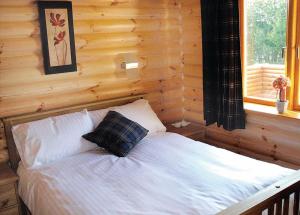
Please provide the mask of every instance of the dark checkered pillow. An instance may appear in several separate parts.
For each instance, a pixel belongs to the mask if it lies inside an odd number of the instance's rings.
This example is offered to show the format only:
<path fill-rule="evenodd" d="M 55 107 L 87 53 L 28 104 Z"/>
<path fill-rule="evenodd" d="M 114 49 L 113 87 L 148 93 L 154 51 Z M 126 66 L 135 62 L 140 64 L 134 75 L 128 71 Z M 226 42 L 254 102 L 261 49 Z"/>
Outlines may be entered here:
<path fill-rule="evenodd" d="M 116 155 L 121 157 L 125 157 L 136 144 L 144 138 L 149 131 L 137 123 L 128 119 L 121 114 L 117 112 L 113 111 L 109 111 L 105 118 L 103 120 L 93 132 L 83 135 L 83 138 L 95 143 L 99 146 L 104 148 L 110 152 Z"/>

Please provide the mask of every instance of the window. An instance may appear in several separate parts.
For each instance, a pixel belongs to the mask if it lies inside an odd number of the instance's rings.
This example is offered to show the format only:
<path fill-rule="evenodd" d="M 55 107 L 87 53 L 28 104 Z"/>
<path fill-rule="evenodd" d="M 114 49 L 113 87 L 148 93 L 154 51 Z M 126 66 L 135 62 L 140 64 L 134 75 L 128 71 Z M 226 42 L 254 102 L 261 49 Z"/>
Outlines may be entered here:
<path fill-rule="evenodd" d="M 296 53 L 294 55 L 296 60 L 295 65 L 295 71 L 293 75 L 291 71 L 290 77 L 291 76 L 294 75 L 293 79 L 294 95 L 293 97 L 295 98 L 293 108 L 296 110 L 300 111 L 300 13 L 300 3 L 298 0 L 298 3 L 293 3 L 295 4 L 299 4 L 295 6 L 297 6 L 297 10 L 295 11 L 296 25 L 297 26 L 296 31 L 296 36 L 295 34 L 296 42 L 296 46 L 295 44 L 296 49 L 295 51 Z M 293 53 L 291 54 L 293 58 Z"/>
<path fill-rule="evenodd" d="M 274 105 L 278 93 L 273 89 L 272 82 L 275 78 L 281 75 L 287 75 L 291 80 L 291 86 L 289 90 L 288 97 L 291 108 L 300 110 L 300 89 L 299 85 L 300 81 L 299 73 L 300 67 L 300 62 L 299 60 L 300 50 L 296 48 L 300 45 L 300 3 L 297 3 L 297 0 L 240 0 L 241 16 L 241 37 L 243 61 L 244 93 L 245 101 L 269 105 Z"/>

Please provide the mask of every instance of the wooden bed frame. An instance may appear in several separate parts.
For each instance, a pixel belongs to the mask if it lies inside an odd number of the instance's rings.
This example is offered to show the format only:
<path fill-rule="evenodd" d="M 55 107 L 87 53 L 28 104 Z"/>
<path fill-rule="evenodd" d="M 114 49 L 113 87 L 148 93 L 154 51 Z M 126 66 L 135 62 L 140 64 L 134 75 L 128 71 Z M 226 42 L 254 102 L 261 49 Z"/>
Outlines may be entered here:
<path fill-rule="evenodd" d="M 134 101 L 140 99 L 144 98 L 145 94 L 140 94 L 142 95 L 138 95 L 126 97 L 107 100 L 96 102 L 85 104 L 78 105 L 69 107 L 56 109 L 48 111 L 20 115 L 18 116 L 7 117 L 2 119 L 4 126 L 7 145 L 8 149 L 9 157 L 9 163 L 12 169 L 16 171 L 18 167 L 18 164 L 20 160 L 20 157 L 15 144 L 11 130 L 13 126 L 19 124 L 38 120 L 53 116 L 63 115 L 64 114 L 76 112 L 85 109 L 90 110 L 94 110 L 106 108 L 114 106 L 123 105 Z"/>
<path fill-rule="evenodd" d="M 234 215 L 238 214 L 249 215 L 258 215 L 262 214 L 275 215 L 300 215 L 299 206 L 300 180 L 300 171 L 298 170 L 297 172 L 291 175 L 260 191 L 254 195 L 241 202 L 234 205 L 218 213 L 218 215 Z"/>
<path fill-rule="evenodd" d="M 238 214 L 253 215 L 263 214 L 274 215 L 300 215 L 299 206 L 300 180 L 300 171 L 298 171 L 292 175 L 287 177 L 252 196 L 251 197 L 220 212 L 219 215 L 234 215 Z M 113 106 L 122 105 L 132 102 L 138 99 L 144 98 L 144 95 L 138 95 L 136 96 L 132 96 L 97 102 L 79 105 L 63 108 L 42 112 L 22 115 L 18 116 L 8 117 L 2 119 L 5 127 L 5 133 L 9 154 L 9 162 L 12 169 L 16 171 L 20 158 L 13 139 L 11 128 L 15 125 L 45 118 L 83 110 L 83 109 L 94 110 L 105 108 Z M 22 206 L 23 214 L 30 214 L 30 213 L 24 204 Z"/>

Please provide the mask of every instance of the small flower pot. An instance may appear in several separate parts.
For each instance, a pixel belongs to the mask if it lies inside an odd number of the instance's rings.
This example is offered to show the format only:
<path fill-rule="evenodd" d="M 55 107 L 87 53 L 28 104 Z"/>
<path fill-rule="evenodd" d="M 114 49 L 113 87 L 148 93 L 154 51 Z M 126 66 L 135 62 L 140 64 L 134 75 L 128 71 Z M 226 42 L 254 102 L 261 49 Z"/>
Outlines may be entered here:
<path fill-rule="evenodd" d="M 276 105 L 276 106 L 278 113 L 282 114 L 282 113 L 286 112 L 288 105 L 288 101 L 285 101 L 283 102 L 279 100 L 277 100 Z"/>

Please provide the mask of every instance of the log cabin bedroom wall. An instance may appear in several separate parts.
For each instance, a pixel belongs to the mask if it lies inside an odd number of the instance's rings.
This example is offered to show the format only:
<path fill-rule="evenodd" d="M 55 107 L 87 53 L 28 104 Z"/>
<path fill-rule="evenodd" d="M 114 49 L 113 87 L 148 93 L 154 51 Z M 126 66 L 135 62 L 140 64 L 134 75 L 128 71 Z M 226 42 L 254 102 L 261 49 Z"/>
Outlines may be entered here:
<path fill-rule="evenodd" d="M 222 209 L 221 214 L 259 214 L 267 208 L 269 214 L 280 210 L 280 214 L 288 214 L 288 210 L 293 208 L 295 215 L 299 212 L 300 173 L 277 166 L 251 159 L 192 140 L 197 140 L 244 155 L 295 169 L 300 169 L 300 113 L 293 115 L 262 112 L 246 103 L 246 129 L 229 132 L 215 126 L 205 126 L 203 106 L 203 75 L 201 9 L 200 0 L 72 0 L 77 64 L 77 72 L 45 75 L 41 42 L 37 0 L 0 0 L 0 197 L 5 200 L 0 207 L 0 214 L 45 214 L 41 211 L 53 212 L 52 204 L 59 211 L 77 212 L 81 204 L 82 214 L 97 214 L 102 210 L 109 214 L 129 206 L 134 208 L 134 213 L 139 210 L 148 214 L 145 202 L 155 201 L 149 204 L 150 211 L 166 207 L 167 211 L 177 213 L 177 209 L 195 213 L 203 210 L 211 214 Z M 79 164 L 83 164 L 78 172 L 82 177 L 70 174 L 67 181 L 50 178 L 69 172 L 62 168 L 59 173 L 50 171 L 46 176 L 50 186 L 64 183 L 65 193 L 71 191 L 70 199 L 50 198 L 46 186 L 40 186 L 36 175 L 32 174 L 28 179 L 35 185 L 35 192 L 46 196 L 38 196 L 36 206 L 29 204 L 15 188 L 27 185 L 25 174 L 15 175 L 20 159 L 12 132 L 12 126 L 58 114 L 72 113 L 92 106 L 104 108 L 114 106 L 113 102 L 141 99 L 141 95 L 148 101 L 160 119 L 159 121 L 151 109 L 145 114 L 140 106 L 130 107 L 130 113 L 145 121 L 157 121 L 148 123 L 153 125 L 156 135 L 150 136 L 132 155 L 132 170 L 127 159 L 113 161 L 110 151 L 89 151 L 77 154 L 61 166 L 77 172 Z M 125 71 L 121 64 L 127 56 L 139 63 L 139 68 L 132 73 Z M 80 119 L 80 123 L 72 121 L 68 125 L 71 129 L 64 133 L 71 137 L 69 142 L 73 143 L 72 129 L 74 124 L 79 125 L 85 120 Z M 183 125 L 185 121 L 193 123 L 183 128 L 175 128 L 170 125 L 179 122 Z M 120 177 L 113 173 L 103 180 L 104 169 L 117 173 L 122 170 Z M 46 145 L 67 147 L 59 141 L 46 141 Z M 115 199 L 111 197 L 110 184 L 113 192 L 122 191 Z M 165 129 L 160 120 L 166 125 L 168 131 L 173 131 L 178 134 L 162 133 Z M 51 128 L 39 125 L 47 136 Z M 98 127 L 93 132 L 78 136 L 79 142 L 88 135 L 97 131 Z M 80 160 L 86 153 L 94 160 Z M 96 207 L 89 205 L 94 203 L 93 194 L 98 197 Z M 151 129 L 140 129 L 145 137 Z M 97 168 L 86 168 L 86 163 L 97 165 Z M 123 181 L 129 181 L 132 186 L 121 186 Z M 23 168 L 23 157 L 20 169 L 30 172 L 30 168 Z M 89 131 L 100 123 L 92 122 Z M 263 187 L 269 185 L 255 194 L 259 186 Z M 247 200 L 244 194 L 248 193 L 252 195 Z M 118 130 L 114 126 L 106 130 Z M 81 178 L 75 184 L 73 178 Z M 166 195 L 160 195 L 166 187 Z M 232 204 L 241 200 L 245 200 L 236 205 Z M 159 147 L 164 143 L 161 149 L 155 148 L 155 144 Z M 64 202 L 72 202 L 70 207 Z M 59 136 L 55 131 L 52 137 Z M 150 119 L 141 117 L 151 115 Z M 97 212 L 89 213 L 91 208 Z M 90 112 L 85 114 L 92 118 Z M 111 204 L 106 205 L 107 198 Z M 66 150 L 62 147 L 59 152 Z M 56 186 L 54 190 L 60 191 Z"/>
<path fill-rule="evenodd" d="M 299 114 L 297 117 L 293 116 L 288 117 L 279 115 L 249 110 L 246 103 L 246 120 L 247 122 L 245 130 L 236 130 L 232 132 L 227 131 L 214 125 L 208 127 L 204 127 L 205 131 L 205 141 L 217 146 L 224 148 L 259 159 L 265 160 L 283 165 L 294 166 L 298 168 L 300 164 L 300 125 Z M 184 74 L 184 120 L 204 124 L 203 115 L 203 96 L 202 91 L 203 87 L 202 78 L 202 67 L 201 18 L 197 15 L 201 13 L 200 4 L 195 3 L 190 10 L 190 14 L 183 16 L 183 29 Z M 187 35 L 193 35 L 192 38 Z M 196 25 L 199 29 L 194 27 Z M 189 6 L 186 7 L 187 11 Z"/>
<path fill-rule="evenodd" d="M 183 5 L 193 5 L 194 1 L 169 0 L 169 1 L 157 0 L 154 5 L 152 0 L 141 1 L 137 0 L 122 0 L 118 1 L 104 0 L 72 0 L 73 8 L 76 54 L 77 58 L 77 72 L 52 75 L 45 75 L 43 67 L 42 50 L 41 46 L 37 4 L 35 0 L 2 0 L 0 6 L 0 117 L 12 116 L 26 113 L 43 111 L 56 108 L 108 99 L 144 93 L 161 120 L 165 122 L 173 122 L 181 120 L 183 116 L 183 91 L 182 86 L 183 74 L 182 29 L 181 14 L 189 14 L 189 8 Z M 130 79 L 120 68 L 120 58 L 125 54 L 132 54 L 140 64 L 139 77 Z M 2 132 L 1 131 L 0 154 L 0 161 L 7 161 L 7 152 Z"/>
<path fill-rule="evenodd" d="M 122 0 L 117 1 L 105 0 L 72 0 L 73 8 L 76 49 L 78 71 L 74 73 L 67 73 L 55 75 L 45 75 L 43 70 L 42 53 L 40 41 L 37 6 L 35 0 L 2 0 L 0 4 L 0 37 L 0 117 L 3 117 L 41 111 L 78 104 L 144 93 L 161 120 L 167 123 L 183 120 L 204 124 L 203 115 L 202 72 L 202 59 L 200 5 L 198 0 L 184 0 L 154 1 Z M 207 142 L 241 153 L 260 158 L 279 163 L 286 162 L 295 165 L 300 165 L 300 123 L 298 119 L 294 119 L 251 111 L 247 111 L 247 129 L 242 131 L 227 132 L 214 126 L 204 128 Z M 125 72 L 120 69 L 119 60 L 123 53 L 135 55 L 141 66 L 138 78 L 129 78 Z M 2 124 L 0 130 L 0 161 L 7 161 L 8 158 Z"/>

